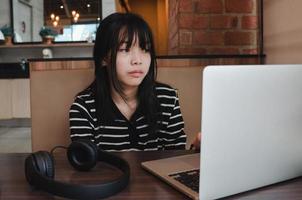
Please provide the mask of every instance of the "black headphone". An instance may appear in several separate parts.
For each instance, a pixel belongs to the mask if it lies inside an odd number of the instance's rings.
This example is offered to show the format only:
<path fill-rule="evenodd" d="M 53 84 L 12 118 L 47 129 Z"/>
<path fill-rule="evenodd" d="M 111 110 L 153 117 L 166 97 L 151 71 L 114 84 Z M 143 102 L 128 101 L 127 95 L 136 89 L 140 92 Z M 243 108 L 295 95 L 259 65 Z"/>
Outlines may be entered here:
<path fill-rule="evenodd" d="M 105 162 L 118 168 L 124 173 L 121 176 L 114 180 L 105 183 L 93 185 L 84 185 L 55 181 L 54 178 L 55 172 L 53 154 L 46 151 L 40 151 L 30 154 L 25 161 L 25 174 L 27 182 L 31 185 L 55 195 L 68 198 L 77 199 L 95 199 L 108 197 L 120 191 L 126 187 L 129 181 L 130 173 L 128 162 L 119 157 L 104 151 L 98 150 L 97 146 L 92 142 L 87 140 L 78 140 L 71 143 L 67 149 L 67 156 L 70 164 L 76 169 L 80 171 L 87 171 L 96 165 L 97 161 Z"/>

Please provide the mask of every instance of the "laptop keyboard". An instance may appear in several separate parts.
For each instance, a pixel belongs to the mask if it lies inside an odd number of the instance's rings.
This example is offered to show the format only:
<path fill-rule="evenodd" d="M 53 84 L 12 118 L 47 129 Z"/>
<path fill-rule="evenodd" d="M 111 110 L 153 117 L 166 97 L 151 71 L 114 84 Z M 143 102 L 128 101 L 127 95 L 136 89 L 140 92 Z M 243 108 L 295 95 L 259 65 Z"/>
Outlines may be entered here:
<path fill-rule="evenodd" d="M 170 174 L 169 176 L 173 178 L 191 189 L 196 192 L 198 193 L 199 191 L 199 169 L 195 169 L 195 170 L 186 171 L 178 173 Z"/>

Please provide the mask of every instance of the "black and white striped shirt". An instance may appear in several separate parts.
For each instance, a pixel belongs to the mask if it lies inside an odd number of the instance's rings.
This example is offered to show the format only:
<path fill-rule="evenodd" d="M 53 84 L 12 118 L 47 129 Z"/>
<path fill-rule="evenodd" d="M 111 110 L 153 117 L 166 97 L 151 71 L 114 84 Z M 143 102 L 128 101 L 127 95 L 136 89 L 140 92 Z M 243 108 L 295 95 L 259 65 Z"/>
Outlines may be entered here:
<path fill-rule="evenodd" d="M 112 102 L 111 106 L 116 118 L 110 121 L 105 119 L 97 120 L 96 112 L 95 99 L 92 90 L 88 88 L 76 96 L 75 100 L 70 109 L 69 115 L 70 117 L 70 136 L 73 141 L 79 139 L 88 139 L 97 144 L 99 148 L 108 151 L 138 151 L 142 150 L 146 151 L 151 150 L 176 149 L 184 149 L 186 144 L 186 136 L 184 132 L 184 123 L 180 109 L 178 96 L 176 90 L 164 84 L 156 83 L 156 93 L 161 109 L 159 127 L 156 134 L 151 137 L 148 133 L 148 126 L 146 118 L 139 112 L 135 112 L 134 116 L 131 117 L 131 120 L 127 120 L 118 109 L 116 105 Z"/>

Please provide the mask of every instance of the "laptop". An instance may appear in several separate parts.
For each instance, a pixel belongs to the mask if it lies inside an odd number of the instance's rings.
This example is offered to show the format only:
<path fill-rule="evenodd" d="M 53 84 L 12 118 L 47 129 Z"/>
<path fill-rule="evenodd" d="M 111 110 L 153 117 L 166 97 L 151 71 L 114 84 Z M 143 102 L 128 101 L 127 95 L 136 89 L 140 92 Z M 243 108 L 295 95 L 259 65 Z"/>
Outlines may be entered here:
<path fill-rule="evenodd" d="M 302 65 L 224 65 L 206 67 L 203 72 L 202 97 L 202 134 L 200 154 L 194 154 L 152 161 L 143 162 L 142 167 L 173 186 L 193 199 L 199 199 L 204 200 L 221 198 L 272 184 L 297 177 L 302 175 Z M 185 174 L 184 182 L 181 174 Z M 196 181 L 198 186 L 193 186 Z"/>

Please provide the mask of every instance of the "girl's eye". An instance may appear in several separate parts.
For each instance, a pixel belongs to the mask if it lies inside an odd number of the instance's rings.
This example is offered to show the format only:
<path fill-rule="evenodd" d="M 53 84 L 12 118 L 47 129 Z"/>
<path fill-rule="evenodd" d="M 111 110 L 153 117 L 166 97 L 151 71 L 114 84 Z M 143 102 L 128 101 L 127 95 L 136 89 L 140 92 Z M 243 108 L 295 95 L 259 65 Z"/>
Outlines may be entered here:
<path fill-rule="evenodd" d="M 129 49 L 127 48 L 121 48 L 120 47 L 119 52 L 129 52 Z"/>

